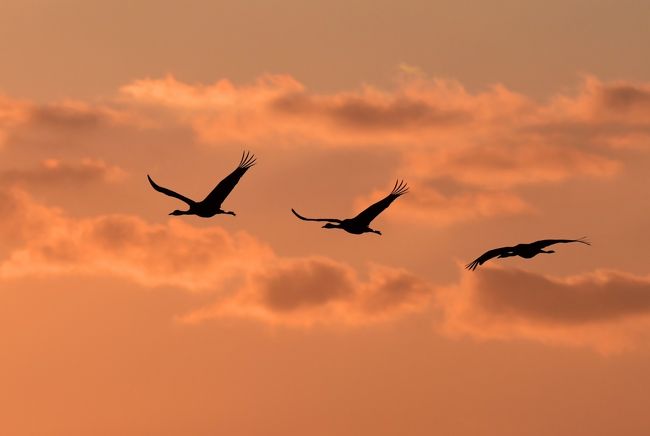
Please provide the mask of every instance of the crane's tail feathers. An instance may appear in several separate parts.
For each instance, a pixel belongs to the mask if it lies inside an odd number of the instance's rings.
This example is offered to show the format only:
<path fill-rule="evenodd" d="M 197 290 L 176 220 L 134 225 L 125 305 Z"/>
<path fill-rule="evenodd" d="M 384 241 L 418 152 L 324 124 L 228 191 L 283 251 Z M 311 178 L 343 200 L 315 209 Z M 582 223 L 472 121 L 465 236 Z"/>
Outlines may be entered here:
<path fill-rule="evenodd" d="M 238 168 L 244 168 L 248 169 L 256 163 L 256 159 L 254 155 L 248 151 L 246 151 L 242 153 L 242 157 L 239 164 Z"/>
<path fill-rule="evenodd" d="M 399 196 L 405 194 L 409 192 L 409 189 L 407 185 L 403 180 L 401 181 L 398 179 L 395 184 L 393 190 L 391 191 L 391 195 L 394 195 Z"/>

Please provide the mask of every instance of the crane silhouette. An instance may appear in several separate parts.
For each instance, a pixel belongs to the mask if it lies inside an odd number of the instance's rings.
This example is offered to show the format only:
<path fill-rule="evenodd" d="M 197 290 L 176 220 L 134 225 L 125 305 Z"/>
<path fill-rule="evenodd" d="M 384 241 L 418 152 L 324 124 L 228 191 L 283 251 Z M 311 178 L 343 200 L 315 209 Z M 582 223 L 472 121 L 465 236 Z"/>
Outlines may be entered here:
<path fill-rule="evenodd" d="M 291 210 L 299 219 L 307 221 L 313 221 L 328 222 L 322 227 L 329 229 L 337 228 L 353 234 L 374 233 L 381 235 L 380 231 L 369 228 L 370 223 L 396 199 L 400 196 L 408 192 L 408 188 L 405 182 L 397 180 L 391 192 L 386 197 L 370 206 L 353 218 L 348 219 L 324 218 L 307 218 L 299 214 L 292 208 Z"/>
<path fill-rule="evenodd" d="M 554 244 L 579 242 L 587 245 L 591 245 L 584 237 L 579 239 L 550 239 L 540 240 L 535 242 L 519 244 L 512 247 L 503 247 L 490 250 L 486 252 L 472 262 L 466 265 L 466 268 L 473 271 L 480 265 L 493 258 L 502 258 L 516 256 L 528 259 L 533 257 L 541 253 L 550 254 L 556 252 L 552 250 L 545 251 L 544 248 Z"/>
<path fill-rule="evenodd" d="M 189 206 L 189 210 L 175 210 L 168 215 L 196 215 L 200 217 L 208 218 L 218 214 L 225 214 L 236 215 L 235 212 L 222 210 L 221 206 L 223 202 L 249 168 L 255 164 L 256 160 L 254 155 L 246 151 L 242 155 L 239 165 L 233 172 L 226 177 L 201 201 L 197 202 L 178 193 L 167 188 L 157 185 L 148 174 L 147 177 L 151 185 L 155 190 L 164 194 L 178 199 L 184 202 Z"/>

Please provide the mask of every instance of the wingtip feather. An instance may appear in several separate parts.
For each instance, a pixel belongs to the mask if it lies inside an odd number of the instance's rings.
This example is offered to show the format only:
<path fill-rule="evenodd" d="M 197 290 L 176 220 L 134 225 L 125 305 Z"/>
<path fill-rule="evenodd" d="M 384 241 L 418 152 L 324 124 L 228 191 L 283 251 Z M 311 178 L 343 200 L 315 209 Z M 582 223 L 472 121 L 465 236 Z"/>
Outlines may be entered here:
<path fill-rule="evenodd" d="M 393 195 L 399 196 L 405 194 L 409 192 L 409 188 L 407 184 L 404 180 L 399 180 L 399 178 L 390 194 Z"/>
<path fill-rule="evenodd" d="M 243 152 L 242 157 L 238 166 L 240 168 L 242 168 L 247 169 L 256 164 L 256 159 L 255 155 L 248 151 L 244 151 L 246 152 Z"/>

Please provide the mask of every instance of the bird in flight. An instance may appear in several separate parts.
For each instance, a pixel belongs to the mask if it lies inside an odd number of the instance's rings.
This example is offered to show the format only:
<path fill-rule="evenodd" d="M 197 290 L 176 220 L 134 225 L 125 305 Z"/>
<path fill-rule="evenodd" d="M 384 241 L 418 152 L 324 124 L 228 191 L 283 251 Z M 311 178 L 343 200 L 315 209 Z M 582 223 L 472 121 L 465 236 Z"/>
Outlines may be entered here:
<path fill-rule="evenodd" d="M 290 210 L 300 219 L 307 221 L 315 221 L 328 222 L 322 227 L 327 229 L 339 228 L 353 234 L 360 234 L 372 232 L 381 235 L 381 231 L 372 229 L 369 226 L 372 221 L 396 199 L 402 195 L 408 192 L 408 186 L 402 181 L 397 181 L 392 191 L 386 197 L 370 206 L 353 218 L 348 219 L 322 218 L 307 218 L 302 216 L 293 209 Z"/>
<path fill-rule="evenodd" d="M 493 258 L 502 258 L 516 256 L 528 259 L 533 257 L 541 253 L 553 253 L 556 251 L 550 250 L 546 251 L 543 249 L 553 244 L 579 242 L 587 245 L 591 245 L 584 237 L 579 239 L 547 239 L 525 244 L 521 244 L 511 247 L 503 247 L 490 250 L 486 252 L 472 262 L 466 265 L 466 268 L 473 271 L 480 265 Z"/>
<path fill-rule="evenodd" d="M 152 187 L 157 191 L 185 202 L 189 206 L 189 210 L 175 210 L 168 215 L 196 215 L 200 217 L 208 218 L 218 214 L 229 214 L 234 216 L 236 212 L 221 210 L 222 203 L 237 184 L 246 171 L 255 164 L 256 160 L 253 154 L 248 152 L 244 152 L 237 168 L 220 182 L 202 201 L 197 202 L 167 188 L 159 186 L 153 181 L 149 175 L 146 175 Z"/>

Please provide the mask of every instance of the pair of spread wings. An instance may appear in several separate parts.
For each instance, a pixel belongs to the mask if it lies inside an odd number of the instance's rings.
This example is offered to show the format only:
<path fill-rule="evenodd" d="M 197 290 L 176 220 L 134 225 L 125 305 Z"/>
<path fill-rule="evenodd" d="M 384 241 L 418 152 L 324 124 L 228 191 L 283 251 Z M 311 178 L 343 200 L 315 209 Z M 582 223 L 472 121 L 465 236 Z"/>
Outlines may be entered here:
<path fill-rule="evenodd" d="M 367 226 L 398 197 L 408 192 L 409 189 L 405 182 L 397 180 L 391 192 L 386 197 L 370 206 L 353 218 L 346 221 L 353 221 L 361 226 Z M 299 219 L 307 221 L 321 221 L 337 223 L 342 223 L 343 220 L 335 218 L 307 218 L 299 214 L 294 209 L 290 209 Z"/>
<path fill-rule="evenodd" d="M 490 250 L 486 252 L 472 262 L 466 265 L 467 270 L 475 270 L 477 266 L 481 265 L 490 259 L 504 255 L 515 256 L 525 251 L 539 252 L 541 250 L 551 245 L 559 243 L 569 243 L 578 242 L 589 245 L 591 244 L 583 238 L 571 240 L 567 239 L 546 239 L 527 244 L 518 244 L 517 246 L 509 247 L 502 247 Z"/>
<path fill-rule="evenodd" d="M 220 182 L 201 202 L 196 202 L 176 192 L 164 187 L 158 185 L 147 175 L 149 182 L 155 190 L 164 194 L 178 199 L 190 205 L 195 204 L 209 204 L 219 208 L 223 202 L 238 183 L 240 179 L 249 168 L 255 164 L 256 160 L 255 156 L 248 152 L 244 152 L 237 168 Z"/>

